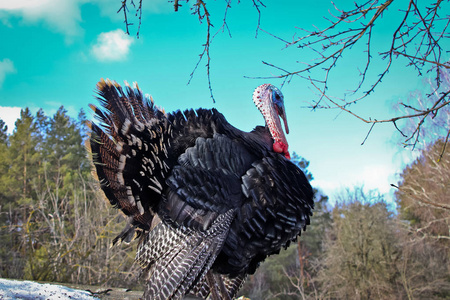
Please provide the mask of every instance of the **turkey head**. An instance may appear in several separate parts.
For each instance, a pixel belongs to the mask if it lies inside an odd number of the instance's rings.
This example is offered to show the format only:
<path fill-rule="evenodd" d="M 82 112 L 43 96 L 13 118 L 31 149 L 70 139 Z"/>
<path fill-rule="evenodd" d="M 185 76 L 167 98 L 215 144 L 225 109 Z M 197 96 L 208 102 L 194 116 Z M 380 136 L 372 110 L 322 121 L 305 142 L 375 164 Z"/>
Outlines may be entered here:
<path fill-rule="evenodd" d="M 253 101 L 262 114 L 274 141 L 273 146 L 273 151 L 284 155 L 288 159 L 290 159 L 290 155 L 288 151 L 288 145 L 285 134 L 281 125 L 280 118 L 284 120 L 284 125 L 287 135 L 289 132 L 289 127 L 288 129 L 286 114 L 284 106 L 284 97 L 280 90 L 271 84 L 263 84 L 255 89 L 253 96 Z"/>

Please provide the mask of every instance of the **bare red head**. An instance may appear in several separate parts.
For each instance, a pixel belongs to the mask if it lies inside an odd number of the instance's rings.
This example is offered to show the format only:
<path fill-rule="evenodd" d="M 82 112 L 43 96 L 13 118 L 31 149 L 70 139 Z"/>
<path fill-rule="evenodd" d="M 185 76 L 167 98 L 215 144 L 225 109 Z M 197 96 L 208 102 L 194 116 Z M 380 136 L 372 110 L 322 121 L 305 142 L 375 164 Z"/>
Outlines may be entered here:
<path fill-rule="evenodd" d="M 271 84 L 263 84 L 255 89 L 253 96 L 253 101 L 262 114 L 265 120 L 274 141 L 273 148 L 273 152 L 282 153 L 286 158 L 290 159 L 290 155 L 288 151 L 288 145 L 285 134 L 281 125 L 280 118 L 282 118 L 284 122 L 284 126 L 287 134 L 289 133 L 284 105 L 284 98 L 280 90 Z"/>

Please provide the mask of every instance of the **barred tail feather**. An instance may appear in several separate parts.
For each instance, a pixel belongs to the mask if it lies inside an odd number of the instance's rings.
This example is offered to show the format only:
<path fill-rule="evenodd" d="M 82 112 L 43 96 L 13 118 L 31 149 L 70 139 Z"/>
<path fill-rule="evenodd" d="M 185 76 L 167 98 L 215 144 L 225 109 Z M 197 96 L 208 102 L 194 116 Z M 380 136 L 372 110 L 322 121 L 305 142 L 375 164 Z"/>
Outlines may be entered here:
<path fill-rule="evenodd" d="M 204 280 L 204 277 L 211 267 L 222 247 L 232 221 L 234 217 L 234 211 L 230 210 L 224 214 L 220 215 L 207 231 L 197 231 L 190 229 L 178 227 L 174 228 L 163 223 L 158 224 L 154 230 L 150 232 L 146 239 L 139 248 L 136 259 L 143 267 L 148 268 L 150 273 L 147 287 L 143 297 L 146 299 L 180 299 L 198 284 Z"/>
<path fill-rule="evenodd" d="M 189 295 L 190 295 L 204 299 L 218 299 L 222 300 L 227 299 L 234 299 L 239 290 L 241 289 L 245 281 L 247 275 L 243 273 L 235 277 L 231 278 L 228 275 L 215 273 L 210 269 L 205 279 L 197 284 L 194 288 L 190 290 Z"/>

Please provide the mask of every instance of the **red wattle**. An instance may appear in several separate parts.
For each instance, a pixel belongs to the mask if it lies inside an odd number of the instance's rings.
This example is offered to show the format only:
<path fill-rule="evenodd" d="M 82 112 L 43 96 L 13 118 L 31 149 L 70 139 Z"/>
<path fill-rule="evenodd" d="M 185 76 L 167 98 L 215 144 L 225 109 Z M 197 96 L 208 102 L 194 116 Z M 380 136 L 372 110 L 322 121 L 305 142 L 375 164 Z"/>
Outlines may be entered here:
<path fill-rule="evenodd" d="M 283 153 L 284 151 L 284 144 L 280 142 L 275 142 L 273 145 L 273 151 L 279 153 Z"/>
<path fill-rule="evenodd" d="M 287 159 L 290 159 L 290 155 L 288 151 L 288 147 L 287 145 L 283 143 L 278 141 L 273 144 L 273 151 L 275 152 L 284 154 Z"/>

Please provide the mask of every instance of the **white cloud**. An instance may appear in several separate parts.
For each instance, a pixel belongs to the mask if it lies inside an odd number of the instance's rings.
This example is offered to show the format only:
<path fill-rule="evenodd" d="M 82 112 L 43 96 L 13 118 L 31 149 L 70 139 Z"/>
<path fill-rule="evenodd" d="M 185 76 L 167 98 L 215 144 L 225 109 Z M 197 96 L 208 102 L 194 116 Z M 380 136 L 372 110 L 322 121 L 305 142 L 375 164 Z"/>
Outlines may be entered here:
<path fill-rule="evenodd" d="M 81 19 L 80 5 L 87 1 L 85 0 L 32 0 L 18 0 L 6 1 L 0 1 L 0 11 L 2 18 L 7 18 L 13 16 L 22 16 L 23 21 L 33 23 L 42 21 L 52 30 L 66 34 L 68 36 L 72 37 L 80 34 L 81 30 L 79 23 Z M 11 24 L 4 20 L 3 20 L 3 24 Z"/>
<path fill-rule="evenodd" d="M 134 42 L 134 39 L 126 34 L 123 30 L 119 29 L 113 31 L 101 33 L 97 38 L 97 43 L 92 47 L 91 52 L 98 60 L 103 61 L 116 61 L 125 60 L 129 52 L 131 44 Z"/>
<path fill-rule="evenodd" d="M 0 106 L 0 119 L 1 119 L 5 122 L 8 127 L 8 132 L 10 135 L 13 131 L 15 127 L 15 123 L 16 121 L 20 116 L 21 107 L 16 107 Z"/>
<path fill-rule="evenodd" d="M 42 22 L 52 30 L 66 35 L 66 41 L 70 43 L 74 36 L 80 35 L 83 31 L 80 25 L 82 20 L 81 13 L 81 6 L 86 3 L 90 3 L 99 7 L 101 17 L 105 16 L 123 25 L 123 12 L 116 13 L 121 6 L 121 1 L 113 0 L 0 0 L 0 24 L 10 27 L 14 27 L 10 19 L 19 16 L 26 23 L 35 23 Z M 143 13 L 173 13 L 173 6 L 165 0 L 152 0 L 150 1 L 144 1 L 143 9 Z M 132 4 L 127 4 L 130 11 L 128 16 L 131 22 L 137 24 L 138 20 L 134 15 L 135 9 Z M 132 25 L 131 30 L 137 30 L 137 25 Z"/>
<path fill-rule="evenodd" d="M 377 190 L 384 195 L 386 200 L 390 203 L 392 203 L 394 198 L 393 193 L 396 190 L 389 184 L 397 184 L 398 180 L 398 170 L 394 164 L 384 163 L 380 163 L 376 164 L 370 164 L 358 167 L 354 166 L 350 166 L 337 172 L 330 173 L 330 176 L 325 178 L 315 179 L 312 181 L 312 185 L 323 190 L 324 194 L 330 197 L 330 203 L 334 206 L 335 201 L 345 188 L 363 187 L 365 192 L 372 190 Z"/>
<path fill-rule="evenodd" d="M 10 59 L 5 58 L 3 61 L 0 61 L 0 89 L 2 85 L 7 74 L 16 72 L 16 70 L 13 63 Z"/>
<path fill-rule="evenodd" d="M 373 165 L 365 166 L 360 176 L 360 178 L 357 182 L 363 184 L 365 188 L 370 189 L 378 189 L 381 193 L 385 194 L 390 192 L 389 191 L 393 188 L 389 185 L 392 183 L 397 183 L 394 178 L 396 170 L 390 165 L 376 164 L 378 165 Z"/>

